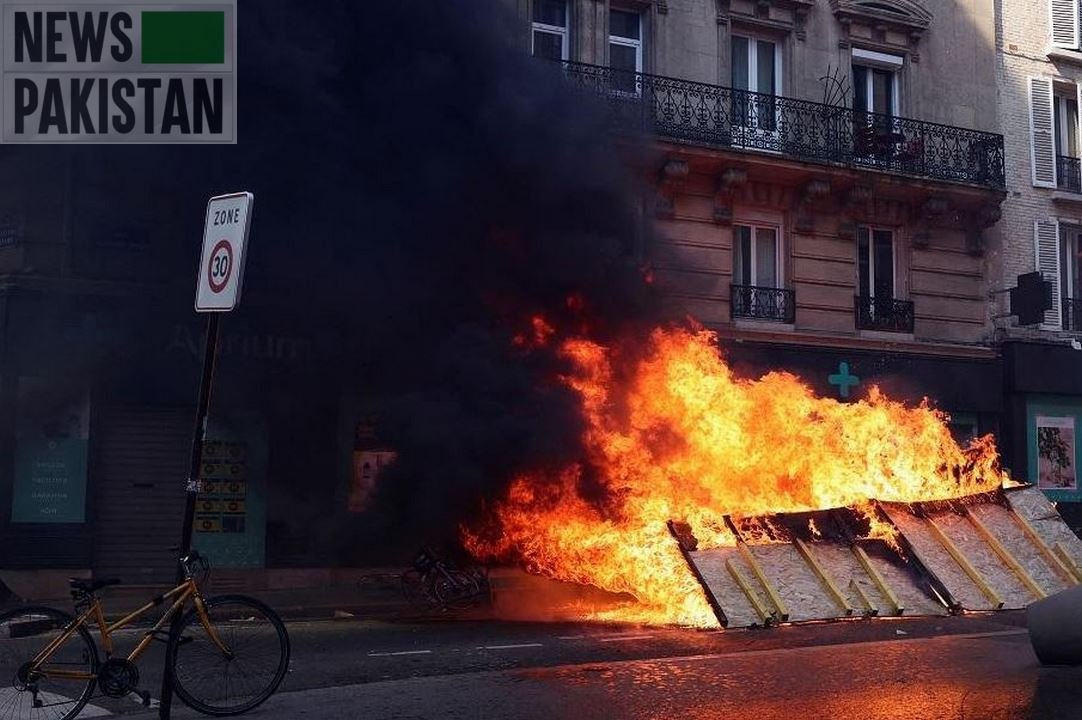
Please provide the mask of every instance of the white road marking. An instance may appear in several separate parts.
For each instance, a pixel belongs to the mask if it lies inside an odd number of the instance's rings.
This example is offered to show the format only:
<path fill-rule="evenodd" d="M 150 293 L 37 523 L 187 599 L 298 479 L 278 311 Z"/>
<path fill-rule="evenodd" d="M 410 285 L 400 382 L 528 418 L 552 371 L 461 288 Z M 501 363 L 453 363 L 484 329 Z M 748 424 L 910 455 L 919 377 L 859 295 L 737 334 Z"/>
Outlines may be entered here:
<path fill-rule="evenodd" d="M 400 651 L 392 652 L 372 652 L 368 653 L 368 657 L 404 656 L 413 655 L 431 654 L 433 651 L 429 649 L 423 650 Z"/>
<path fill-rule="evenodd" d="M 612 642 L 629 641 L 649 639 L 655 636 L 651 634 L 647 634 L 645 635 L 626 635 L 607 637 L 603 637 L 598 640 L 601 642 Z"/>
<path fill-rule="evenodd" d="M 575 640 L 586 639 L 592 636 L 588 635 L 574 635 L 570 636 L 557 636 L 557 639 L 566 641 Z"/>
<path fill-rule="evenodd" d="M 508 644 L 502 645 L 480 646 L 475 649 L 480 650 L 500 650 L 525 648 L 542 647 L 543 643 L 523 643 L 519 644 Z"/>

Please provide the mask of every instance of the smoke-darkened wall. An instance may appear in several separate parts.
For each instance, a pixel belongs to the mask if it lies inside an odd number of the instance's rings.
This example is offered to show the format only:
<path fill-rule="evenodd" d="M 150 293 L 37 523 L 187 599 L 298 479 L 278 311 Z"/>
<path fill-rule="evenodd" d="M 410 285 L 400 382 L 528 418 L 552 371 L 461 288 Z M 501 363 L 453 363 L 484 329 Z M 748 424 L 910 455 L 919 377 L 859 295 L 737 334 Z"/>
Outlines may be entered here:
<path fill-rule="evenodd" d="M 377 3 L 330 0 L 318 4 L 241 2 L 239 17 L 239 143 L 232 147 L 96 147 L 3 149 L 5 213 L 19 213 L 68 248 L 69 257 L 49 271 L 72 278 L 102 278 L 145 295 L 108 352 L 88 353 L 78 371 L 107 394 L 120 387 L 135 397 L 188 398 L 194 391 L 195 352 L 186 352 L 184 368 L 165 367 L 138 340 L 159 332 L 171 346 L 195 347 L 191 298 L 206 196 L 246 188 L 257 195 L 243 305 L 225 328 L 273 326 L 280 337 L 310 337 L 302 370 L 259 371 L 249 352 L 223 356 L 219 372 L 233 380 L 216 398 L 216 408 L 253 406 L 285 419 L 271 436 L 269 477 L 271 505 L 290 506 L 278 529 L 330 548 L 341 562 L 355 562 L 397 543 L 402 548 L 453 535 L 456 526 L 521 469 L 564 464 L 580 453 L 576 402 L 553 379 L 561 363 L 552 351 L 525 352 L 510 341 L 539 312 L 558 328 L 602 336 L 657 317 L 657 305 L 636 264 L 648 231 L 628 149 L 605 131 L 605 108 L 567 86 L 559 68 L 528 57 L 519 42 L 522 31 L 496 2 L 423 0 Z M 397 450 L 400 459 L 384 479 L 371 511 L 343 524 L 325 511 L 342 494 L 334 443 L 314 447 L 333 434 L 346 386 L 376 412 L 380 441 Z M 125 227 L 138 238 L 121 247 L 101 242 L 101 228 Z M 53 302 L 51 314 L 62 317 L 71 306 Z"/>

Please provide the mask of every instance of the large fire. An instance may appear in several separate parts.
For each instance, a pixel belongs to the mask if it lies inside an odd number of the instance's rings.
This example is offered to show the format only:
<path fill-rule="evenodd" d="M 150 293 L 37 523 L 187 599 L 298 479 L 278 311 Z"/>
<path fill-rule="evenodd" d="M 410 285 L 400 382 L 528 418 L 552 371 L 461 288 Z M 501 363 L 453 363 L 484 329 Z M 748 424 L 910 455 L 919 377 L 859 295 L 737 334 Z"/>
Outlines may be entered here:
<path fill-rule="evenodd" d="M 984 491 L 1006 483 L 990 435 L 961 448 L 950 435 L 944 415 L 926 404 L 909 408 L 872 388 L 865 399 L 846 403 L 817 396 L 791 373 L 771 373 L 759 379 L 736 378 L 719 353 L 716 335 L 706 330 L 656 329 L 631 360 L 620 351 L 583 339 L 565 339 L 558 348 L 574 369 L 561 379 L 581 397 L 588 457 L 556 474 L 531 473 L 514 479 L 505 496 L 491 507 L 486 523 L 464 531 L 466 545 L 477 557 L 519 560 L 532 572 L 635 596 L 635 611 L 622 610 L 619 619 L 715 627 L 716 621 L 700 586 L 689 570 L 666 524 L 672 519 L 689 524 L 702 549 L 736 542 L 723 519 L 847 506 L 869 507 L 869 500 L 900 501 L 943 499 Z M 533 334 L 537 343 L 549 340 L 548 331 Z"/>

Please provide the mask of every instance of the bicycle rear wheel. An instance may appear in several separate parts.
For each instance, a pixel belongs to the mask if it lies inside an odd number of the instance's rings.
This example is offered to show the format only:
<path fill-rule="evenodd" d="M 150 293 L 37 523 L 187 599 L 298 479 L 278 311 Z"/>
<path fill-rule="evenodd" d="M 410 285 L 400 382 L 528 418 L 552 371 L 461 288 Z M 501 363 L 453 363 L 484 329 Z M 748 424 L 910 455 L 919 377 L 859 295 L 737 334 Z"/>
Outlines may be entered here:
<path fill-rule="evenodd" d="M 480 603 L 482 598 L 482 591 L 480 581 L 473 573 L 455 570 L 448 570 L 434 579 L 433 588 L 436 597 L 443 607 L 452 610 L 466 610 Z"/>
<path fill-rule="evenodd" d="M 74 618 L 67 613 L 46 607 L 23 607 L 0 615 L 0 720 L 69 720 L 78 716 L 93 694 L 98 666 L 97 648 L 84 626 L 69 635 L 35 670 L 31 663 L 48 645 L 59 638 Z M 70 674 L 65 678 L 55 676 L 57 672 Z M 72 678 L 71 674 L 84 675 L 81 679 Z"/>
<path fill-rule="evenodd" d="M 183 618 L 178 632 L 170 637 L 168 651 L 174 691 L 187 705 L 204 714 L 222 716 L 244 713 L 258 706 L 276 691 L 288 670 L 290 646 L 286 628 L 273 610 L 258 600 L 242 596 L 219 596 L 205 601 L 209 624 L 227 652 L 223 652 L 196 610 L 191 608 Z"/>

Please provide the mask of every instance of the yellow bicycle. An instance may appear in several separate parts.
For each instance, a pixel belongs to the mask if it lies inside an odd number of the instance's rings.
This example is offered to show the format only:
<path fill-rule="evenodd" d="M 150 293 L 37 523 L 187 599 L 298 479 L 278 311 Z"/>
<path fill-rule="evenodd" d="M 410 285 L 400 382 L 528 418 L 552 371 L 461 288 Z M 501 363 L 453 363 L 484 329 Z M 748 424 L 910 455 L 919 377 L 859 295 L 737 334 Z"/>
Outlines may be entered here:
<path fill-rule="evenodd" d="M 259 600 L 235 594 L 204 599 L 195 576 L 205 576 L 210 566 L 196 551 L 180 559 L 185 581 L 110 625 L 95 591 L 120 581 L 70 579 L 76 615 L 45 607 L 23 607 L 0 615 L 0 720 L 70 720 L 79 714 L 98 689 L 105 697 L 118 698 L 134 693 L 149 705 L 149 694 L 139 688 L 138 659 L 155 639 L 167 641 L 167 666 L 174 692 L 184 703 L 204 714 L 220 716 L 241 714 L 257 707 L 277 690 L 289 667 L 290 644 L 286 628 L 275 612 Z M 134 650 L 126 657 L 113 657 L 113 635 L 149 612 L 168 603 L 172 603 L 152 627 L 144 631 Z M 97 626 L 105 658 L 103 662 L 89 628 Z M 183 613 L 173 632 L 168 629 L 176 613 Z"/>

